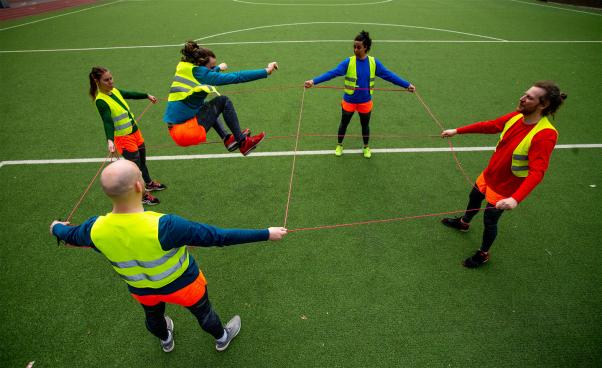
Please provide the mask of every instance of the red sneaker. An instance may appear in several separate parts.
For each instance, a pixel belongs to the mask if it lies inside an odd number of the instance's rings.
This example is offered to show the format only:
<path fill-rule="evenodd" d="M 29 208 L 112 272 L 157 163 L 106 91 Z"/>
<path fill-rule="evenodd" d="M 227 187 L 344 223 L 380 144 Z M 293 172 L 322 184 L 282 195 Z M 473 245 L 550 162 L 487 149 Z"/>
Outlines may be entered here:
<path fill-rule="evenodd" d="M 167 189 L 167 186 L 156 181 L 151 181 L 151 182 L 146 184 L 145 187 L 145 188 L 147 192 L 160 191 Z"/>
<path fill-rule="evenodd" d="M 232 152 L 239 148 L 239 144 L 235 139 L 233 134 L 228 134 L 226 138 L 224 140 L 224 144 L 226 148 L 229 152 Z M 247 127 L 241 132 L 245 138 L 250 135 L 250 131 Z"/>
<path fill-rule="evenodd" d="M 148 193 L 144 193 L 143 197 L 142 198 L 142 204 L 151 206 L 156 205 L 160 203 L 159 199 L 155 197 Z"/>
<path fill-rule="evenodd" d="M 263 140 L 265 136 L 265 132 L 262 132 L 256 136 L 248 137 L 244 140 L 240 146 L 240 152 L 245 156 L 247 156 L 251 151 L 255 149 L 258 144 Z"/>

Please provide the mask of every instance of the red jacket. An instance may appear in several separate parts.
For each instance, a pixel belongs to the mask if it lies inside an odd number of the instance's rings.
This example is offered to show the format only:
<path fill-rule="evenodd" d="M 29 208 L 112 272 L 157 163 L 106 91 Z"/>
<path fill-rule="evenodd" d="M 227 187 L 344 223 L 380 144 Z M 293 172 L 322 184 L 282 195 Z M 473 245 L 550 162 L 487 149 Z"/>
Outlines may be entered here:
<path fill-rule="evenodd" d="M 523 178 L 513 175 L 511 168 L 512 154 L 515 149 L 534 126 L 525 124 L 522 117 L 505 133 L 503 139 L 498 144 L 496 150 L 492 156 L 487 167 L 484 171 L 484 177 L 487 185 L 497 193 L 506 197 L 512 197 L 520 203 L 540 183 L 549 165 L 549 161 L 557 140 L 557 133 L 551 129 L 545 129 L 539 132 L 533 137 L 529 152 L 529 169 L 528 176 Z M 457 129 L 458 134 L 475 133 L 493 134 L 502 132 L 507 121 L 519 113 L 515 111 L 500 117 L 494 120 L 475 123 Z"/>

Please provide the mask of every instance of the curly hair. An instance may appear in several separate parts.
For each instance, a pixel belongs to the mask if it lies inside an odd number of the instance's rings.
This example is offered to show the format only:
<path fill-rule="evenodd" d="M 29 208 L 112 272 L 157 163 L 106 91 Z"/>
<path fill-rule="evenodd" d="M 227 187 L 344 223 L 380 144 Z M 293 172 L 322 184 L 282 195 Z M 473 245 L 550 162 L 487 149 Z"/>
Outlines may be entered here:
<path fill-rule="evenodd" d="M 180 51 L 182 55 L 181 61 L 188 62 L 198 66 L 205 66 L 209 61 L 210 57 L 216 58 L 216 57 L 212 50 L 200 46 L 194 41 L 187 41 L 183 48 Z"/>

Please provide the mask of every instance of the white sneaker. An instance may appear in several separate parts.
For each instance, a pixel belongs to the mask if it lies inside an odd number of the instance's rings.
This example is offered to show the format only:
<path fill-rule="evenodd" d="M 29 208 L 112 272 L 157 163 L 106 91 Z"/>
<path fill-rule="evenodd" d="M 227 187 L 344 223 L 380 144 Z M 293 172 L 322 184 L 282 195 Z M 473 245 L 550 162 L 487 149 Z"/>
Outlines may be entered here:
<path fill-rule="evenodd" d="M 216 339 L 216 351 L 224 351 L 228 347 L 230 342 L 236 337 L 240 330 L 241 326 L 241 320 L 239 316 L 235 315 L 226 325 L 224 328 L 226 330 L 227 336 L 226 341 L 220 344 Z"/>
<path fill-rule="evenodd" d="M 160 340 L 160 343 L 162 348 L 164 352 L 170 352 L 174 349 L 175 345 L 174 336 L 173 334 L 174 330 L 174 326 L 173 322 L 170 317 L 166 316 L 165 315 L 165 320 L 167 324 L 168 336 L 168 337 L 167 341 Z"/>

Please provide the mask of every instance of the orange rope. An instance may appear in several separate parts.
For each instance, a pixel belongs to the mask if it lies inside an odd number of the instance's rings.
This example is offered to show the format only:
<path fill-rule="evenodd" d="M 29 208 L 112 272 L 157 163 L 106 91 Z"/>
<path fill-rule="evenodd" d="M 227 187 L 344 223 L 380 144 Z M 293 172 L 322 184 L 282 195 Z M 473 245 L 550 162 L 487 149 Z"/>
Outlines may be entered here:
<path fill-rule="evenodd" d="M 293 182 L 297 153 L 299 139 L 302 116 L 304 104 L 304 98 L 306 89 L 304 88 L 303 90 L 300 107 L 297 131 L 296 135 L 296 139 L 293 157 L 290 179 L 289 184 L 289 188 L 286 207 L 283 227 L 286 228 L 288 216 L 290 201 L 292 193 Z"/>
<path fill-rule="evenodd" d="M 460 210 L 452 211 L 412 216 L 392 218 L 388 219 L 372 220 L 349 223 L 311 227 L 300 228 L 294 229 L 290 229 L 287 231 L 291 233 L 293 232 L 310 231 L 343 227 L 349 227 L 369 224 L 380 223 L 384 223 L 391 222 L 408 220 L 413 219 L 417 219 L 429 217 L 435 217 L 452 214 L 474 211 L 485 210 L 488 208 L 476 208 L 478 209 Z"/>
<path fill-rule="evenodd" d="M 70 222 L 73 216 L 81 204 L 83 200 L 89 191 L 91 187 L 98 177 L 101 172 L 103 168 L 109 160 L 110 158 L 112 162 L 113 153 L 109 153 L 105 159 L 101 164 L 95 175 L 88 185 L 71 211 L 67 217 L 66 222 Z"/>

